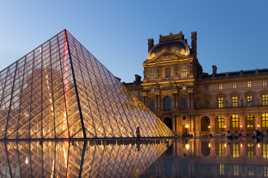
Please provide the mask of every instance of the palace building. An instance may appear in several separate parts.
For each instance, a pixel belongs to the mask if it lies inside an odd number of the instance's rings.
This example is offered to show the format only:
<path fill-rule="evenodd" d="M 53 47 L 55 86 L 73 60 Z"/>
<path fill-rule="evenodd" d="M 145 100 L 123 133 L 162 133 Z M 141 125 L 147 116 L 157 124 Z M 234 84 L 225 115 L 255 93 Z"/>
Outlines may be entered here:
<path fill-rule="evenodd" d="M 263 69 L 218 73 L 216 65 L 212 65 L 212 74 L 204 73 L 198 60 L 197 51 L 197 32 L 191 32 L 191 43 L 190 45 L 182 32 L 181 32 L 177 34 L 160 35 L 158 44 L 152 39 L 148 39 L 148 54 L 143 64 L 144 70 L 144 78 L 142 81 L 140 76 L 135 75 L 135 81 L 130 83 L 125 83 L 128 89 L 131 94 L 139 97 L 152 111 L 164 121 L 169 128 L 171 128 L 176 135 L 180 136 L 184 134 L 192 134 L 196 136 L 209 135 L 207 134 L 218 135 L 226 134 L 229 130 L 233 133 L 242 133 L 243 135 L 252 134 L 253 130 L 257 129 L 262 131 L 266 134 L 268 130 L 268 69 Z"/>

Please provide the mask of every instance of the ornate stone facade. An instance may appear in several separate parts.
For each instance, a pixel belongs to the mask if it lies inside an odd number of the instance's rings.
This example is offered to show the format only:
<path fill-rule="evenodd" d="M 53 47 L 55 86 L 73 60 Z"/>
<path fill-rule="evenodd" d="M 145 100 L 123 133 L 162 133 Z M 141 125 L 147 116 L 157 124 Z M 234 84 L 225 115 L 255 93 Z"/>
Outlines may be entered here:
<path fill-rule="evenodd" d="M 125 83 L 130 93 L 138 97 L 179 136 L 185 134 L 192 134 L 196 136 L 212 134 L 217 135 L 225 134 L 229 130 L 234 133 L 251 134 L 254 129 L 262 130 L 266 135 L 268 130 L 268 69 L 262 69 L 221 73 L 217 73 L 217 66 L 213 65 L 211 74 L 203 72 L 202 67 L 198 62 L 197 53 L 197 32 L 191 32 L 191 45 L 189 45 L 182 32 L 176 34 L 171 34 L 164 36 L 160 35 L 158 44 L 155 44 L 153 39 L 148 39 L 148 55 L 143 64 L 144 70 L 144 79 L 136 75 L 135 81 L 130 83 Z"/>

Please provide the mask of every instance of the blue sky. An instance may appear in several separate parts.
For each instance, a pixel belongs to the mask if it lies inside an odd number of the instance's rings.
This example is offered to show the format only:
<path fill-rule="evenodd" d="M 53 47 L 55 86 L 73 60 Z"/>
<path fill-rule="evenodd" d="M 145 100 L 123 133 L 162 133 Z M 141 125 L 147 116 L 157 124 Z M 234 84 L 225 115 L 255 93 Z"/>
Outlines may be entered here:
<path fill-rule="evenodd" d="M 142 74 L 143 70 L 142 65 L 147 53 L 147 39 L 152 37 L 157 41 L 160 34 L 167 34 L 171 32 L 175 33 L 181 31 L 185 33 L 186 37 L 190 38 L 190 31 L 198 31 L 198 52 L 199 60 L 206 72 L 211 72 L 211 64 L 217 64 L 219 71 L 230 71 L 263 68 L 268 68 L 268 0 L 257 0 L 253 1 L 245 0 L 189 0 L 185 1 L 177 0 L 75 0 L 72 1 L 65 0 L 2 0 L 0 8 L 0 68 L 2 69 L 63 29 L 66 28 L 96 56 L 112 73 L 126 81 L 132 81 L 134 74 Z"/>

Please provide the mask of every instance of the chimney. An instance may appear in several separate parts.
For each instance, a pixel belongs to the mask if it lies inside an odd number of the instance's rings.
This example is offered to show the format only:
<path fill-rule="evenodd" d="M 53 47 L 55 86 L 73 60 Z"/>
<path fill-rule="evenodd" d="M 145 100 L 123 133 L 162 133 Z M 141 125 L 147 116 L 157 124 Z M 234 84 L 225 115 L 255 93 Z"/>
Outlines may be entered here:
<path fill-rule="evenodd" d="M 212 76 L 215 76 L 217 73 L 217 66 L 216 65 L 212 65 Z"/>
<path fill-rule="evenodd" d="M 193 56 L 197 56 L 197 32 L 191 32 L 191 41 L 192 53 L 195 55 Z"/>
<path fill-rule="evenodd" d="M 154 44 L 154 40 L 151 38 L 149 39 L 148 40 L 148 52 L 153 48 Z"/>

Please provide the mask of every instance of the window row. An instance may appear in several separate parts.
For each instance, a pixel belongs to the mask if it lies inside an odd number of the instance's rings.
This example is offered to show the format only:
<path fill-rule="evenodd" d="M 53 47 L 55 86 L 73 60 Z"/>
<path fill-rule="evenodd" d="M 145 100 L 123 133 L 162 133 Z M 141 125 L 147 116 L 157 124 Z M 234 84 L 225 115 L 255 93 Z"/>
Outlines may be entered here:
<path fill-rule="evenodd" d="M 235 82 L 231 83 L 231 87 L 230 84 L 230 83 L 225 84 L 219 83 L 218 86 L 218 90 L 228 89 L 233 88 L 233 89 L 242 88 L 251 88 L 257 86 L 263 86 L 261 87 L 266 88 L 267 86 L 268 81 L 267 80 L 257 81 L 251 81 L 251 80 L 244 83 L 240 82 L 239 83 Z"/>
<path fill-rule="evenodd" d="M 254 104 L 253 100 L 253 96 L 251 95 L 246 95 L 243 101 L 241 97 L 240 99 L 239 96 L 231 96 L 230 100 L 231 102 L 231 104 L 227 104 L 226 106 L 226 98 L 223 96 L 218 96 L 217 99 L 217 107 L 219 108 L 223 108 L 227 106 L 228 107 L 236 107 L 249 106 L 253 106 Z M 261 100 L 260 103 L 263 106 L 268 106 L 268 94 L 262 94 L 260 97 Z"/>
<path fill-rule="evenodd" d="M 230 123 L 230 129 L 236 129 L 243 128 L 242 120 L 241 119 L 238 114 L 232 114 L 229 121 Z M 256 116 L 252 114 L 248 114 L 250 115 L 247 115 L 244 121 L 245 121 L 245 128 L 249 130 L 253 130 L 256 126 L 255 124 L 256 118 Z M 227 126 L 226 120 L 222 115 L 218 115 L 217 117 L 216 115 L 216 122 L 215 129 L 219 131 L 222 130 L 226 129 L 227 128 L 226 124 Z M 261 114 L 261 125 L 257 125 L 257 127 L 266 128 L 268 128 L 268 112 Z"/>
<path fill-rule="evenodd" d="M 179 78 L 184 79 L 188 78 L 191 73 L 191 67 L 187 65 L 181 65 L 179 66 L 171 67 L 153 68 L 146 68 L 144 72 L 145 72 L 144 75 L 147 80 L 156 80 L 162 78 L 160 79 L 164 79 Z"/>
<path fill-rule="evenodd" d="M 173 108 L 175 108 L 175 99 L 171 96 L 164 96 L 162 99 L 161 109 L 164 111 L 172 111 Z M 188 98 L 185 94 L 185 96 L 179 96 L 179 97 L 176 104 L 177 104 L 177 107 L 181 109 L 185 109 L 189 108 L 189 103 Z M 156 111 L 157 106 L 157 102 L 153 99 L 149 98 L 146 98 L 146 104 L 152 111 Z"/>

